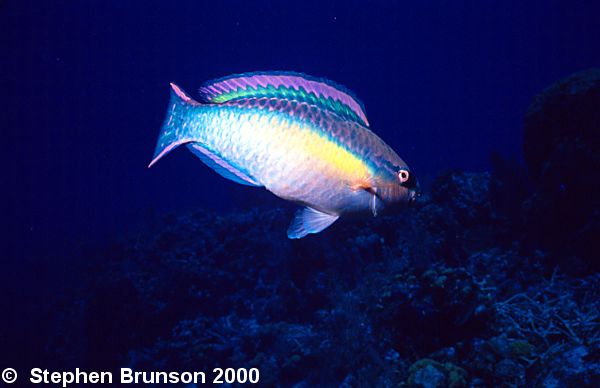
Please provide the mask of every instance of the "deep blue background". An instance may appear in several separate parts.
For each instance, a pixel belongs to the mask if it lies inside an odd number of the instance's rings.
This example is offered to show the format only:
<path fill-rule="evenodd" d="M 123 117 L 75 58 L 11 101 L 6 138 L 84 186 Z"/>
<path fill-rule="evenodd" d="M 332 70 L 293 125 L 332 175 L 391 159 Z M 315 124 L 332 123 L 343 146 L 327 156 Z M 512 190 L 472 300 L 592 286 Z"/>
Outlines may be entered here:
<path fill-rule="evenodd" d="M 200 83 L 219 76 L 254 70 L 294 70 L 331 79 L 352 89 L 364 101 L 372 128 L 402 156 L 424 182 L 443 169 L 487 170 L 491 153 L 497 151 L 507 157 L 520 158 L 522 119 L 533 96 L 558 78 L 600 63 L 598 10 L 595 1 L 440 2 L 381 2 L 345 1 L 336 2 L 160 1 L 20 1 L 0 1 L 0 64 L 2 153 L 2 280 L 14 302 L 66 278 L 73 263 L 86 258 L 80 255 L 81 243 L 99 244 L 144 222 L 148 214 L 199 206 L 227 210 L 262 203 L 282 204 L 265 192 L 233 184 L 216 175 L 183 149 L 173 153 L 148 171 L 147 167 L 168 101 L 168 82 L 173 81 L 194 96 Z"/>

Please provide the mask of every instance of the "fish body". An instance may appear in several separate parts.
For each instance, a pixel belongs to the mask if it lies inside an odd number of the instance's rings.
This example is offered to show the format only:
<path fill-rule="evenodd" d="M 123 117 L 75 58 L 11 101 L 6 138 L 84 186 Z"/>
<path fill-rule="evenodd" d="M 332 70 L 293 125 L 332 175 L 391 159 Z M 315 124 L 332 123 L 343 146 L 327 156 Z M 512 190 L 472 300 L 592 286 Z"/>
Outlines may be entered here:
<path fill-rule="evenodd" d="M 201 89 L 203 103 L 195 101 L 173 83 L 170 104 L 151 165 L 177 146 L 184 144 L 204 162 L 224 177 L 245 185 L 262 186 L 281 198 L 306 206 L 304 210 L 298 212 L 288 231 L 288 237 L 297 238 L 323 230 L 344 214 L 370 212 L 374 214 L 393 203 L 410 201 L 414 196 L 415 182 L 406 163 L 382 140 L 368 128 L 368 122 L 361 103 L 347 91 L 332 82 L 295 73 L 252 73 L 234 76 L 210 82 Z"/>

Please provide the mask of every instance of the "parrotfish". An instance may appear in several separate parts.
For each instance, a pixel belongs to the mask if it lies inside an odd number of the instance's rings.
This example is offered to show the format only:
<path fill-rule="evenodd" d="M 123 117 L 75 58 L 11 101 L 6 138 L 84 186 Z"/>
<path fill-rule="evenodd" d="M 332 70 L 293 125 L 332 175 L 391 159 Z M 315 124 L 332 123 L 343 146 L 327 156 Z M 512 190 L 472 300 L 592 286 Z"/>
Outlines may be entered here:
<path fill-rule="evenodd" d="M 406 163 L 383 140 L 370 130 L 363 104 L 347 89 L 329 80 L 292 72 L 256 72 L 229 76 L 205 83 L 200 89 L 200 101 L 195 100 L 172 82 L 169 106 L 150 167 L 176 147 L 184 145 L 203 162 L 222 176 L 240 184 L 265 188 L 277 196 L 304 206 L 295 215 L 287 232 L 289 238 L 301 238 L 311 233 L 318 233 L 334 223 L 340 216 L 356 213 L 377 214 L 393 205 L 411 202 L 416 197 L 417 182 Z"/>

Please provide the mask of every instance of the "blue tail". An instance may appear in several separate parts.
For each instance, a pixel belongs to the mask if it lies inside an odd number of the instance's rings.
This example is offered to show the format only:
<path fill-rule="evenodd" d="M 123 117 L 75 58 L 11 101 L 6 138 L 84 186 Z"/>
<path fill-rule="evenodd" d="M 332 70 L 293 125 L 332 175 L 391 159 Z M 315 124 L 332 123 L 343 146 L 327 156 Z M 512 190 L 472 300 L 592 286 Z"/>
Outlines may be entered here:
<path fill-rule="evenodd" d="M 182 125 L 186 117 L 186 113 L 190 107 L 200 105 L 200 104 L 191 98 L 176 85 L 171 83 L 171 92 L 169 106 L 165 120 L 161 129 L 157 144 L 155 150 L 153 158 L 148 167 L 149 168 L 155 164 L 158 160 L 178 146 L 186 143 L 190 141 L 187 137 Z"/>

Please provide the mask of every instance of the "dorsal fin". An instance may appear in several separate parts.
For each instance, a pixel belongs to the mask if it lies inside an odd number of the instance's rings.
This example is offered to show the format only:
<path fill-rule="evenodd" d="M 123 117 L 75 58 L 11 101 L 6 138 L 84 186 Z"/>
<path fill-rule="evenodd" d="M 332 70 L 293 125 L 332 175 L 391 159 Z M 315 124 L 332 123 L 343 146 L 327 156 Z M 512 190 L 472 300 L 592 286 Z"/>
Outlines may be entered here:
<path fill-rule="evenodd" d="M 363 105 L 354 95 L 351 91 L 331 81 L 321 78 L 312 77 L 301 73 L 289 72 L 254 72 L 229 76 L 205 83 L 200 89 L 201 98 L 204 102 L 215 103 L 221 103 L 229 101 L 250 98 L 259 98 L 263 97 L 293 100 L 310 103 L 335 113 L 343 117 L 368 127 L 369 125 Z"/>

